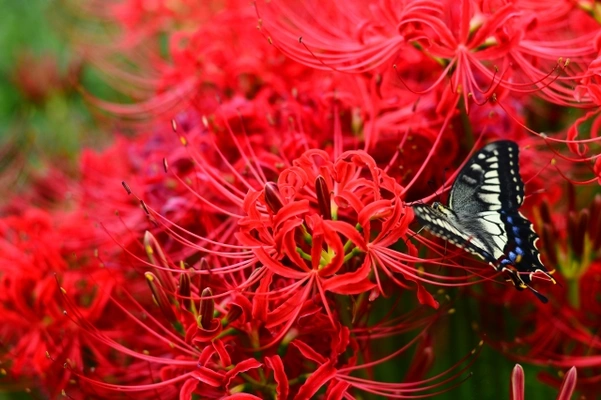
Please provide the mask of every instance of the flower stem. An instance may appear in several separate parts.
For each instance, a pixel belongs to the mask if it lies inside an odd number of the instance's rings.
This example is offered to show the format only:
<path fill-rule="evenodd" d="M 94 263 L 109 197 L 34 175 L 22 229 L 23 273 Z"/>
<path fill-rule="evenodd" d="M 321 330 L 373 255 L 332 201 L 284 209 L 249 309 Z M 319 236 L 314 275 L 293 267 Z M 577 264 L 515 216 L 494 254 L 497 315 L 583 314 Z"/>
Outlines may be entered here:
<path fill-rule="evenodd" d="M 463 129 L 464 134 L 462 140 L 463 145 L 465 146 L 465 150 L 469 151 L 473 147 L 475 142 L 473 132 L 472 125 L 468 116 L 465 102 L 462 96 L 459 101 L 458 107 L 460 111 L 461 122 Z"/>
<path fill-rule="evenodd" d="M 577 276 L 572 279 L 567 279 L 568 300 L 571 306 L 576 309 L 579 309 L 580 305 L 579 286 L 579 280 Z"/>

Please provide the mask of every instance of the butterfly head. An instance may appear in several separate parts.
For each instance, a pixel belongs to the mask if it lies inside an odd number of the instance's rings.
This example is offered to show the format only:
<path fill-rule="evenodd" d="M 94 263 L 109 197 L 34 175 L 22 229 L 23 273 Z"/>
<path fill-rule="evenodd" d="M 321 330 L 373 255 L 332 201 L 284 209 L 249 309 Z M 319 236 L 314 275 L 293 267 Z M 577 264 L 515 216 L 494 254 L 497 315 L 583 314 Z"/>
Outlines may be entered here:
<path fill-rule="evenodd" d="M 434 209 L 443 214 L 445 214 L 447 215 L 452 213 L 451 209 L 443 205 L 442 203 L 438 202 L 433 202 L 431 206 Z"/>

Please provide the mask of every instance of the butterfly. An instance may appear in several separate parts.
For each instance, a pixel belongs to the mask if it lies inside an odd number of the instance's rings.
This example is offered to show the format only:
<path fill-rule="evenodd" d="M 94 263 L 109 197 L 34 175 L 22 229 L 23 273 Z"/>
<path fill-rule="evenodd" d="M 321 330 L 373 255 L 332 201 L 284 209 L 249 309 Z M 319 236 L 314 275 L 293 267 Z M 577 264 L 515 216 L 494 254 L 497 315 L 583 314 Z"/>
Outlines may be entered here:
<path fill-rule="evenodd" d="M 524 185 L 519 173 L 518 146 L 515 142 L 508 140 L 492 142 L 476 152 L 459 173 L 451 188 L 448 207 L 436 202 L 429 206 L 420 203 L 413 206 L 415 216 L 429 232 L 456 245 L 478 256 L 489 263 L 498 271 L 506 272 L 510 280 L 518 290 L 529 289 L 543 302 L 547 303 L 547 298 L 530 286 L 533 276 L 539 273 L 547 277 L 551 282 L 556 283 L 540 260 L 540 256 L 536 243 L 539 237 L 534 231 L 532 223 L 518 211 L 524 200 Z"/>

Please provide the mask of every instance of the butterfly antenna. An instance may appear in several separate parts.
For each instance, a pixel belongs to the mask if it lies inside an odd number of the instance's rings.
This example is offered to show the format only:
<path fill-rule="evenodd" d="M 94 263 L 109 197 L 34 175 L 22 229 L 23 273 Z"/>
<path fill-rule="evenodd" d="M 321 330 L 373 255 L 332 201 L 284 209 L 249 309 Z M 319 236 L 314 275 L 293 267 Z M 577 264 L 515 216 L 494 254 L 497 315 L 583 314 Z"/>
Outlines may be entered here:
<path fill-rule="evenodd" d="M 440 198 L 438 194 L 438 190 L 435 184 L 435 183 L 434 179 L 431 179 L 427 181 L 427 183 L 430 189 L 435 195 L 435 196 L 439 202 L 440 200 Z"/>
<path fill-rule="evenodd" d="M 443 170 L 442 179 L 441 196 L 443 192 L 444 193 L 447 176 L 449 169 L 450 168 L 446 167 Z"/>
<path fill-rule="evenodd" d="M 442 194 L 443 194 L 445 190 L 447 174 L 450 168 L 446 167 L 443 169 L 442 180 L 442 186 L 438 187 L 434 186 L 436 182 L 432 179 L 428 181 L 428 185 L 434 194 L 438 202 L 443 203 L 442 198 Z"/>
<path fill-rule="evenodd" d="M 538 170 L 535 175 L 532 176 L 523 183 L 527 185 L 544 171 L 554 164 L 554 159 L 551 159 L 547 164 Z M 525 196 L 527 198 L 531 196 L 538 195 L 547 192 L 547 188 L 543 188 L 535 191 L 529 192 L 531 193 Z"/>

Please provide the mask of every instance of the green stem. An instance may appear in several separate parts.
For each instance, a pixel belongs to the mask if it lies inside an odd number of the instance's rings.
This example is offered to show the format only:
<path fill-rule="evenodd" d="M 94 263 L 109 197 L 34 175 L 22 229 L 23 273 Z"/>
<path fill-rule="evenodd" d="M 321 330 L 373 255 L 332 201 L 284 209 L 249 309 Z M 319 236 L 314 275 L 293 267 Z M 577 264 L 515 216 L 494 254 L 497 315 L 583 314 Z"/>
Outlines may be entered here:
<path fill-rule="evenodd" d="M 354 248 L 351 252 L 345 255 L 344 259 L 344 263 L 348 262 L 351 259 L 355 256 L 362 253 L 362 252 L 360 249 L 356 248 Z"/>
<path fill-rule="evenodd" d="M 310 262 L 312 260 L 311 255 L 306 253 L 301 249 L 297 247 L 296 250 L 302 258 Z"/>
<path fill-rule="evenodd" d="M 466 109 L 466 105 L 464 101 L 464 97 L 462 96 L 459 101 L 458 107 L 459 107 L 462 126 L 463 128 L 464 134 L 462 137 L 462 144 L 466 147 L 463 149 L 469 152 L 473 147 L 474 145 L 474 138 L 472 126 L 468 115 Z"/>
<path fill-rule="evenodd" d="M 580 305 L 579 286 L 579 280 L 576 275 L 573 279 L 567 279 L 568 300 L 571 306 L 576 309 L 579 309 Z"/>

